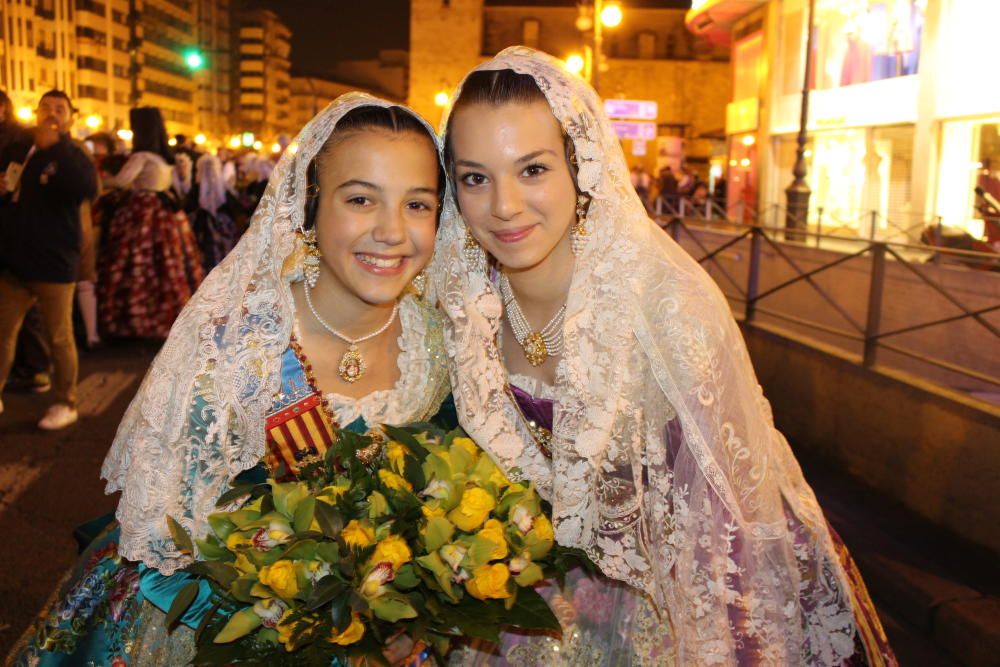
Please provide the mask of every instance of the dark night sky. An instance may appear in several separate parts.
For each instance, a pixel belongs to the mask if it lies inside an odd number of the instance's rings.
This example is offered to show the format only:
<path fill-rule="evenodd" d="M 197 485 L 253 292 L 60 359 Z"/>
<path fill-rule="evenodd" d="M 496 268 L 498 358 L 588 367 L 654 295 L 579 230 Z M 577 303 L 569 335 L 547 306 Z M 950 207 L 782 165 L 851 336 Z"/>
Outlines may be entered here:
<path fill-rule="evenodd" d="M 293 69 L 296 74 L 324 74 L 331 63 L 339 60 L 372 58 L 382 49 L 390 48 L 404 49 L 408 48 L 409 14 L 409 0 L 245 0 L 244 6 L 266 7 L 275 11 L 287 23 L 293 34 L 292 55 Z M 624 7 L 662 7 L 685 8 L 690 7 L 690 0 L 621 0 Z M 489 5 L 554 5 L 575 6 L 575 0 L 486 0 Z"/>

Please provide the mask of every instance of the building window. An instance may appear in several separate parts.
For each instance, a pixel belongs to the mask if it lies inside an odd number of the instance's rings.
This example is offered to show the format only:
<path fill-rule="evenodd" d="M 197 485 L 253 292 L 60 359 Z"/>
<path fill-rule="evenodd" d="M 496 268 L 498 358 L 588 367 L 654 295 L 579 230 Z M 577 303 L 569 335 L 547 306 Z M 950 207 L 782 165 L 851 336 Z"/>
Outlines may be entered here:
<path fill-rule="evenodd" d="M 637 36 L 638 44 L 638 59 L 655 59 L 656 43 L 656 37 L 655 33 L 649 32 L 642 32 Z"/>
<path fill-rule="evenodd" d="M 34 42 L 33 23 L 30 19 L 26 22 L 27 40 L 27 46 L 30 48 L 34 48 Z"/>
<path fill-rule="evenodd" d="M 540 22 L 536 19 L 525 19 L 522 24 L 522 44 L 534 48 L 538 48 L 540 36 Z"/>

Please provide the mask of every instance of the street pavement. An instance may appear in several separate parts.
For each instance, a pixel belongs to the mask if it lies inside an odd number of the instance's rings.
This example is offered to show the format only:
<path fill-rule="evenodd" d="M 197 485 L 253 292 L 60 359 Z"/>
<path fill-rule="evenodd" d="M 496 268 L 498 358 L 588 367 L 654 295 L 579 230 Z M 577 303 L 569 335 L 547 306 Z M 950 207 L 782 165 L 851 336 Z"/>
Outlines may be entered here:
<path fill-rule="evenodd" d="M 4 392 L 6 411 L 0 418 L 0 593 L 0 656 L 4 656 L 43 606 L 77 556 L 72 531 L 77 525 L 115 509 L 117 497 L 104 495 L 99 469 L 123 414 L 156 351 L 156 343 L 131 343 L 112 346 L 94 353 L 81 353 L 80 422 L 62 432 L 46 433 L 34 427 L 48 403 L 47 396 Z M 820 462 L 804 458 L 803 467 L 831 521 L 856 558 L 875 599 L 891 641 L 903 667 L 945 667 L 962 664 L 977 664 L 978 660 L 953 661 L 930 637 L 933 633 L 909 612 L 914 606 L 907 601 L 923 591 L 922 583 L 911 587 L 883 563 L 908 561 L 913 550 L 905 545 L 905 535 L 919 534 L 926 543 L 936 538 L 904 513 Z M 974 567 L 959 586 L 974 586 Z M 942 564 L 938 572 L 968 562 Z M 934 548 L 920 544 L 921 558 Z"/>

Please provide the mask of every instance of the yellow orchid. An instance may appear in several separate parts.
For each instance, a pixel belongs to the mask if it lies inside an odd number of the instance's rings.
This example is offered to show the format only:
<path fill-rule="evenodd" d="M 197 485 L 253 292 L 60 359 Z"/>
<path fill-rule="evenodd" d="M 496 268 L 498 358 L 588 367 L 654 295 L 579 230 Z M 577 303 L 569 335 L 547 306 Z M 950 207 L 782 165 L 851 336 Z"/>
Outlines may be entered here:
<path fill-rule="evenodd" d="M 341 536 L 348 546 L 361 548 L 370 545 L 374 539 L 375 535 L 374 528 L 370 525 L 368 521 L 360 521 L 355 519 L 350 521 L 341 531 Z"/>
<path fill-rule="evenodd" d="M 492 599 L 507 599 L 512 595 L 507 584 L 510 578 L 510 571 L 504 563 L 496 563 L 477 568 L 473 573 L 472 578 L 465 583 L 466 590 L 474 597 L 481 600 Z"/>
<path fill-rule="evenodd" d="M 481 526 L 496 506 L 496 500 L 486 491 L 477 487 L 465 489 L 458 506 L 448 514 L 448 518 L 460 529 L 466 532 L 473 532 Z"/>
<path fill-rule="evenodd" d="M 496 549 L 490 556 L 490 560 L 502 559 L 508 555 L 508 548 L 503 529 L 502 523 L 496 519 L 489 519 L 478 533 L 478 536 L 485 538 L 497 545 Z"/>

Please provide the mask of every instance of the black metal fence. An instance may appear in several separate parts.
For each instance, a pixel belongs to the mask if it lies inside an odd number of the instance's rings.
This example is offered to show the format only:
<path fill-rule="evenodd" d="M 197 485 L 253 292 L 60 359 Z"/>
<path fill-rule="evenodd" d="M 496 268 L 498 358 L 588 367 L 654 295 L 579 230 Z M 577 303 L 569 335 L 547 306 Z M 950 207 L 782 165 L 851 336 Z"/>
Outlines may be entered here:
<path fill-rule="evenodd" d="M 887 350 L 1000 389 L 1000 377 L 991 373 L 954 363 L 938 355 L 915 352 L 895 343 L 892 339 L 905 334 L 971 319 L 986 331 L 996 355 L 1000 355 L 1000 330 L 984 316 L 1000 310 L 1000 301 L 982 307 L 970 308 L 951 290 L 927 274 L 925 262 L 929 259 L 983 268 L 1000 268 L 1000 255 L 873 240 L 853 239 L 860 249 L 836 253 L 835 258 L 815 268 L 803 270 L 788 251 L 794 244 L 813 246 L 829 236 L 817 232 L 789 229 L 773 225 L 735 223 L 725 218 L 723 212 L 710 200 L 701 211 L 707 215 L 690 216 L 690 208 L 681 216 L 682 207 L 674 214 L 657 216 L 657 220 L 674 239 L 692 243 L 701 255 L 695 257 L 700 263 L 718 273 L 720 285 L 727 297 L 743 304 L 742 320 L 752 327 L 760 313 L 812 330 L 860 343 L 863 350 L 861 362 L 865 367 L 875 367 L 881 350 Z M 897 262 L 932 290 L 958 309 L 959 314 L 888 330 L 882 328 L 883 300 L 886 284 L 886 266 L 891 261 Z M 860 322 L 815 279 L 818 274 L 857 258 L 869 256 L 867 311 L 865 322 Z M 848 324 L 848 328 L 836 327 L 811 319 L 804 313 L 788 313 L 768 308 L 768 298 L 793 285 L 807 283 L 828 306 L 837 312 Z M 760 280 L 765 247 L 793 270 L 794 277 L 762 290 Z M 749 243 L 748 267 L 745 285 L 719 260 L 721 254 L 737 245 Z M 709 249 L 696 232 L 700 229 L 722 232 L 733 236 L 719 246 Z M 983 279 L 1000 281 L 1000 273 L 983 272 Z M 710 217 L 714 213 L 723 213 L 722 217 Z"/>

